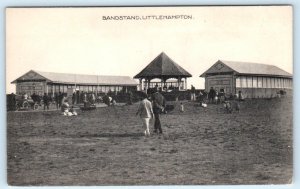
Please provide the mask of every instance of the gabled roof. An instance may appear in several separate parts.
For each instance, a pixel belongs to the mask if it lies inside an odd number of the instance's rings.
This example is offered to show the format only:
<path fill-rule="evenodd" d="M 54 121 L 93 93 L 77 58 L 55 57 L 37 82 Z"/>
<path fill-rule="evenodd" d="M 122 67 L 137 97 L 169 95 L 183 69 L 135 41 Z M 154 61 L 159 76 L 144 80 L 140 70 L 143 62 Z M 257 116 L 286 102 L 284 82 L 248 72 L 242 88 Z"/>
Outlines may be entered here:
<path fill-rule="evenodd" d="M 176 77 L 180 76 L 181 77 L 191 77 L 193 76 L 176 63 L 163 52 L 160 54 L 153 60 L 139 73 L 133 78 L 143 78 L 147 77 L 154 78 L 159 78 L 166 77 L 164 78 Z"/>
<path fill-rule="evenodd" d="M 133 79 L 128 76 L 114 76 L 92 75 L 75 74 L 65 73 L 61 73 L 47 72 L 32 70 L 31 70 L 25 74 L 12 82 L 12 83 L 16 83 L 18 81 L 22 81 L 27 80 L 31 78 L 32 79 L 45 80 L 48 82 L 56 83 L 73 84 L 77 83 L 75 84 L 106 85 L 119 85 L 136 86 L 137 82 Z"/>
<path fill-rule="evenodd" d="M 200 75 L 200 77 L 204 77 L 208 74 L 220 73 L 225 72 L 235 72 L 236 74 L 247 75 L 255 75 L 266 76 L 283 77 L 287 77 L 291 78 L 292 74 L 289 73 L 277 67 L 278 66 L 263 64 L 258 63 L 240 62 L 234 61 L 218 60 L 214 65 L 210 67 L 207 71 Z"/>

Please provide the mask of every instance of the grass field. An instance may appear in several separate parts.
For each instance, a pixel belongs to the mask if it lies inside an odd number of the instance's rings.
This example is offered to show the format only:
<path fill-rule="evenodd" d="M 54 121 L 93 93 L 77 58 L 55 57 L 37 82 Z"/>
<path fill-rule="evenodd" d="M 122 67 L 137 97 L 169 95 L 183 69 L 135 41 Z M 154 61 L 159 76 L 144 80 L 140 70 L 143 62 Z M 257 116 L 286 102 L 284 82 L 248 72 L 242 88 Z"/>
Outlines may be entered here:
<path fill-rule="evenodd" d="M 190 102 L 184 102 L 185 112 L 181 113 L 177 103 L 175 110 L 161 117 L 164 135 L 154 135 L 148 138 L 144 138 L 140 119 L 134 115 L 138 105 L 100 108 L 94 111 L 79 113 L 78 117 L 64 117 L 58 111 L 44 112 L 8 112 L 7 116 L 8 154 L 8 183 L 12 185 L 119 185 L 200 184 L 286 184 L 292 182 L 293 169 L 292 112 L 292 98 L 282 98 L 280 99 L 263 99 L 249 100 L 242 103 L 240 113 L 227 114 L 220 109 L 221 105 L 210 105 L 205 109 Z"/>

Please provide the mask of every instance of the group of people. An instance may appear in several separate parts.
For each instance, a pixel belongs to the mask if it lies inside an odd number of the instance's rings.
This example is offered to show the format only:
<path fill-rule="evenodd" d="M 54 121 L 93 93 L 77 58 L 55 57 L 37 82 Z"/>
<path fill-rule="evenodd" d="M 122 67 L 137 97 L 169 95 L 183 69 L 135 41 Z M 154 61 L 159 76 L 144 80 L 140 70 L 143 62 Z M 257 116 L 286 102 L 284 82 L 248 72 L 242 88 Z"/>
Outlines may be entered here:
<path fill-rule="evenodd" d="M 218 93 L 218 90 L 217 90 L 212 87 L 211 87 L 209 92 L 208 94 L 208 98 L 210 103 L 216 103 L 216 104 L 224 102 L 227 98 L 229 99 L 233 99 L 241 101 L 245 100 L 244 99 L 244 97 L 242 91 L 238 91 L 238 94 L 232 95 L 234 94 L 230 94 L 230 96 L 228 97 L 225 96 L 225 92 L 224 89 L 221 89 Z"/>
<path fill-rule="evenodd" d="M 77 92 L 73 92 L 72 97 L 72 104 L 81 104 L 87 102 L 89 102 L 93 104 L 96 102 L 97 98 L 96 94 L 93 92 L 75 91 Z"/>
<path fill-rule="evenodd" d="M 141 97 L 142 99 L 140 102 L 136 115 L 139 115 L 142 121 L 143 127 L 144 125 L 145 130 L 144 132 L 145 136 L 150 136 L 150 130 L 149 126 L 151 117 L 152 118 L 154 118 L 154 131 L 152 132 L 162 134 L 162 130 L 160 120 L 160 114 L 165 111 L 164 110 L 166 106 L 166 101 L 163 95 L 157 91 L 152 94 L 148 96 L 146 93 L 143 93 Z"/>

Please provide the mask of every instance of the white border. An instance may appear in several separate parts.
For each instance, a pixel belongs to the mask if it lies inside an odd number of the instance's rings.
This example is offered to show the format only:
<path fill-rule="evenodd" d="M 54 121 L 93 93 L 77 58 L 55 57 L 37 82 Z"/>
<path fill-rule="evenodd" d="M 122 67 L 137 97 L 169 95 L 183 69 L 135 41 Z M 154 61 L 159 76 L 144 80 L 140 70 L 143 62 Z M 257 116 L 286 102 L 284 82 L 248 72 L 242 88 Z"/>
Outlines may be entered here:
<path fill-rule="evenodd" d="M 169 189 L 184 188 L 195 189 L 193 188 L 210 189 L 212 188 L 227 189 L 231 188 L 244 189 L 260 188 L 265 189 L 289 189 L 300 188 L 299 179 L 299 161 L 300 159 L 298 146 L 300 138 L 299 128 L 298 127 L 300 123 L 300 117 L 297 117 L 296 113 L 300 112 L 299 89 L 300 80 L 298 75 L 300 70 L 298 61 L 300 57 L 298 53 L 299 45 L 299 26 L 298 20 L 300 17 L 299 13 L 300 1 L 292 0 L 287 1 L 273 0 L 248 0 L 244 1 L 240 0 L 175 0 L 145 0 L 141 1 L 127 0 L 81 0 L 0 0 L 1 16 L 0 23 L 1 27 L 0 66 L 0 83 L 1 81 L 0 88 L 0 188 L 6 189 L 7 188 L 16 188 L 20 189 L 27 188 L 34 189 L 42 187 L 14 187 L 7 185 L 6 168 L 7 163 L 6 158 L 6 108 L 5 81 L 6 77 L 5 62 L 5 7 L 21 7 L 19 6 L 27 7 L 66 6 L 115 6 L 160 6 L 165 5 L 169 6 L 174 5 L 253 5 L 288 4 L 293 5 L 294 33 L 294 47 L 293 51 L 294 57 L 294 72 L 293 76 L 294 84 L 294 127 L 293 131 L 294 137 L 294 183 L 290 185 L 230 185 L 211 185 L 175 186 L 155 186 L 155 188 Z M 58 186 L 56 187 L 43 187 L 44 189 L 53 188 L 70 188 L 74 189 L 91 188 L 110 188 L 114 189 L 125 188 L 151 188 L 154 186 L 109 186 L 79 187 L 64 187 Z"/>

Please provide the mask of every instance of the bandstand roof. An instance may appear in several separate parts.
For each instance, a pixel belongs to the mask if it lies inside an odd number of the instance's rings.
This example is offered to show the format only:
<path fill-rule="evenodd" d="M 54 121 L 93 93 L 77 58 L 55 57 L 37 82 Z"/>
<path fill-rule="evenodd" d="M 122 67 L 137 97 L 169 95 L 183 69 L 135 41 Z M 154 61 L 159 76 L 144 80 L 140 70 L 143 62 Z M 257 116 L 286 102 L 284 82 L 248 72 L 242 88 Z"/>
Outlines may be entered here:
<path fill-rule="evenodd" d="M 162 78 L 169 79 L 167 78 L 188 77 L 192 77 L 192 75 L 176 63 L 163 52 L 162 52 L 144 68 L 141 72 L 137 74 L 134 78 Z"/>

